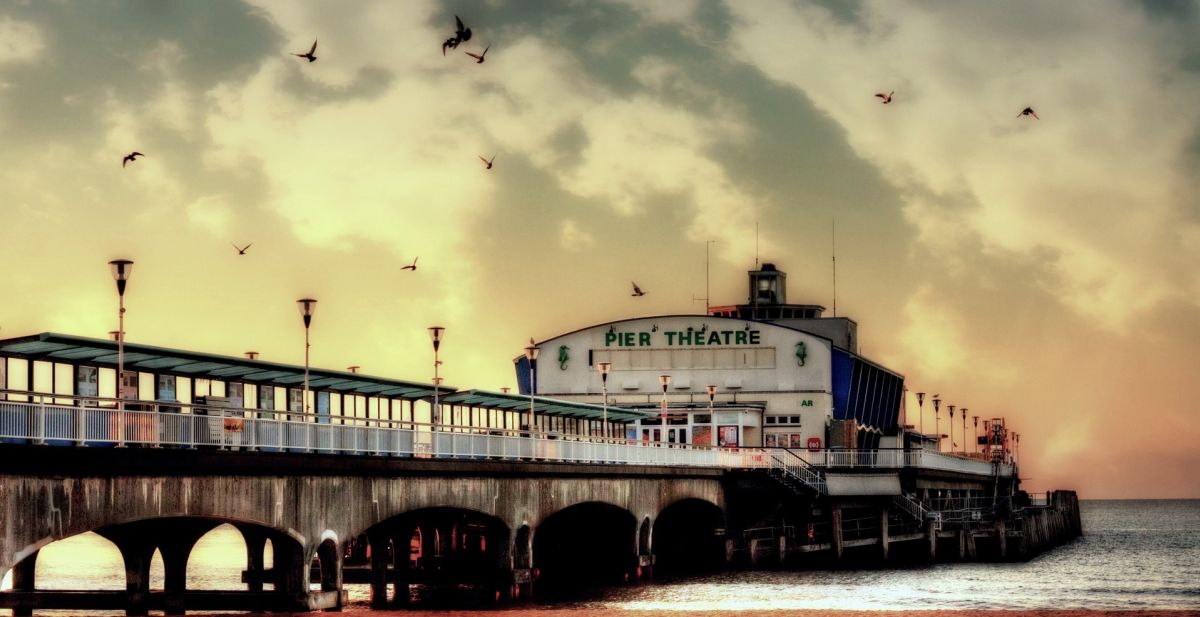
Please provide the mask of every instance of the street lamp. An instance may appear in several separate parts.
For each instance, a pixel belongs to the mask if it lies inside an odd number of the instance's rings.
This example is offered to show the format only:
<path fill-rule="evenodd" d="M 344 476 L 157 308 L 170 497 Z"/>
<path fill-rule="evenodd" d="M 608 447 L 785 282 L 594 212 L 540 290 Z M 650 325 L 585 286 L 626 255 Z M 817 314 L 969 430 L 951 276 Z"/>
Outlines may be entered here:
<path fill-rule="evenodd" d="M 435 371 L 434 380 L 434 397 L 431 421 L 436 427 L 440 426 L 441 422 L 439 400 L 439 389 L 440 381 L 439 370 L 440 366 L 439 353 L 440 345 L 444 334 L 445 328 L 441 326 L 432 326 L 428 328 L 431 339 L 434 352 L 434 367 Z"/>
<path fill-rule="evenodd" d="M 1014 449 L 1013 464 L 1015 465 L 1019 464 L 1019 433 L 1014 433 Z"/>
<path fill-rule="evenodd" d="M 973 429 L 973 433 L 976 440 L 975 447 L 972 451 L 977 454 L 979 449 L 978 448 L 978 426 L 979 416 L 975 415 L 977 416 L 972 416 L 974 428 Z"/>
<path fill-rule="evenodd" d="M 940 418 L 939 413 L 941 400 L 937 394 L 935 394 L 932 400 L 935 410 L 935 434 L 937 438 L 937 449 L 940 453 Z"/>
<path fill-rule="evenodd" d="M 715 394 L 717 390 L 717 386 L 713 384 L 708 384 L 710 385 L 706 385 L 706 389 L 708 396 L 708 402 L 709 422 L 712 422 L 713 411 Z"/>
<path fill-rule="evenodd" d="M 668 385 L 671 385 L 671 375 L 659 375 L 659 383 L 662 384 L 662 426 L 666 427 L 667 421 L 667 389 Z"/>
<path fill-rule="evenodd" d="M 953 438 L 953 424 L 955 409 L 955 405 L 948 405 L 949 412 L 950 418 L 950 424 L 949 428 L 950 434 L 950 453 L 953 454 L 953 447 L 954 443 Z"/>
<path fill-rule="evenodd" d="M 117 333 L 118 351 L 118 362 L 117 377 L 119 428 L 118 446 L 124 446 L 124 420 L 123 415 L 125 394 L 124 389 L 123 352 L 124 330 L 124 319 L 125 309 L 123 299 L 128 280 L 132 272 L 133 261 L 124 259 L 118 259 L 109 262 L 113 277 L 116 282 L 119 298 L 119 325 Z"/>
<path fill-rule="evenodd" d="M 919 410 L 919 420 L 921 436 L 923 441 L 925 435 L 923 427 L 923 403 L 925 396 L 925 392 L 918 392 L 917 394 Z M 923 449 L 923 443 L 922 446 Z"/>
<path fill-rule="evenodd" d="M 530 390 L 529 430 L 531 434 L 536 434 L 535 425 L 535 409 L 536 373 L 535 363 L 540 353 L 540 348 L 534 344 L 533 340 L 531 339 L 530 345 L 525 348 L 525 355 L 529 365 L 531 383 Z"/>
<path fill-rule="evenodd" d="M 968 408 L 964 407 L 960 410 L 962 421 L 962 439 L 965 441 L 962 447 L 962 451 L 965 456 L 966 452 L 966 448 L 965 433 L 967 416 Z"/>
<path fill-rule="evenodd" d="M 310 340 L 309 335 L 312 318 L 317 300 L 309 298 L 303 298 L 296 301 L 302 317 L 305 330 L 305 366 L 303 388 L 303 399 L 302 408 L 304 413 L 307 414 L 309 410 L 308 402 L 309 396 L 309 356 Z M 307 421 L 306 417 L 301 420 Z"/>
<path fill-rule="evenodd" d="M 602 403 L 603 409 L 603 437 L 607 439 L 611 437 L 607 417 L 607 380 L 611 367 L 611 362 L 598 362 L 597 367 L 602 379 L 602 391 L 603 399 Z"/>

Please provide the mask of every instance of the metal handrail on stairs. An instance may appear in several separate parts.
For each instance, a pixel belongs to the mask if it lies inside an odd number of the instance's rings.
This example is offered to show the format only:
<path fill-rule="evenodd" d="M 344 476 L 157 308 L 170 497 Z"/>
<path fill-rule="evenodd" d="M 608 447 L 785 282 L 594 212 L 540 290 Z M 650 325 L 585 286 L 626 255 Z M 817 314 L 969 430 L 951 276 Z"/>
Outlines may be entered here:
<path fill-rule="evenodd" d="M 821 495 L 827 494 L 826 482 L 823 476 L 802 458 L 789 450 L 783 449 L 768 450 L 771 471 L 777 470 L 783 474 L 796 480 Z"/>
<path fill-rule="evenodd" d="M 919 499 L 912 495 L 902 491 L 901 494 L 894 497 L 893 502 L 911 516 L 920 521 L 925 520 L 928 511 Z"/>

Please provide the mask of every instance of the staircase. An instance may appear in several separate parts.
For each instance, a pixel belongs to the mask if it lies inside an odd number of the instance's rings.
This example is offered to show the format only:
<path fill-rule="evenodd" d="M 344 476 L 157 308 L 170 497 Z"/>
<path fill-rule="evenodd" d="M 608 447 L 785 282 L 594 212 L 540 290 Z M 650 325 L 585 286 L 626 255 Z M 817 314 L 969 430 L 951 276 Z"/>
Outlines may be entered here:
<path fill-rule="evenodd" d="M 769 474 L 796 493 L 805 494 L 813 491 L 818 495 L 827 495 L 827 489 L 824 477 L 815 469 L 800 457 L 789 450 L 767 450 L 768 464 L 766 468 Z"/>
<path fill-rule="evenodd" d="M 902 491 L 900 495 L 894 497 L 893 503 L 918 521 L 924 521 L 928 512 L 920 500 L 913 495 Z"/>

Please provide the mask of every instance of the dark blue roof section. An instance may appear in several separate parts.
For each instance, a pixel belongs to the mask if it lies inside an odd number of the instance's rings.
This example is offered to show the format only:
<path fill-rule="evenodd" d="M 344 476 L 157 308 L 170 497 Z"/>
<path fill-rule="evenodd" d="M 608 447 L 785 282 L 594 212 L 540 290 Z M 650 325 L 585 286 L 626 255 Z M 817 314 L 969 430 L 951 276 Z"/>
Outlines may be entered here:
<path fill-rule="evenodd" d="M 834 349 L 832 358 L 833 416 L 836 420 L 852 419 L 869 429 L 888 432 L 898 426 L 899 414 L 904 386 L 904 377 L 840 349 Z"/>

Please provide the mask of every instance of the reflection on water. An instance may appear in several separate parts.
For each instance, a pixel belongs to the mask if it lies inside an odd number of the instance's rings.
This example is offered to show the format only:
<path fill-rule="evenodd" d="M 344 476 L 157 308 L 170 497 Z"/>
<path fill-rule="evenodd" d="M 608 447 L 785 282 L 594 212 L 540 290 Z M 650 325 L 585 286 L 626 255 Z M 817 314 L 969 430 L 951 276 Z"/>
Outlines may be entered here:
<path fill-rule="evenodd" d="M 867 571 L 831 570 L 732 572 L 660 583 L 613 588 L 592 599 L 536 606 L 540 610 L 586 613 L 634 610 L 651 612 L 678 611 L 813 610 L 1050 609 L 1073 608 L 1108 609 L 1200 609 L 1200 501 L 1124 501 L 1083 503 L 1084 538 L 1025 563 L 941 564 L 930 567 Z M 124 587 L 123 569 L 117 549 L 97 535 L 87 534 L 44 547 L 38 561 L 37 584 L 42 589 L 119 589 Z M 240 534 L 231 526 L 221 526 L 203 537 L 189 561 L 188 586 L 193 589 L 241 589 L 240 574 L 245 562 L 245 546 Z M 367 613 L 368 587 L 348 585 L 352 613 Z M 153 588 L 162 589 L 162 562 L 157 558 L 151 575 Z M 515 605 L 512 609 L 488 612 L 493 617 L 530 609 Z M 418 615 L 413 612 L 372 613 Z"/>

